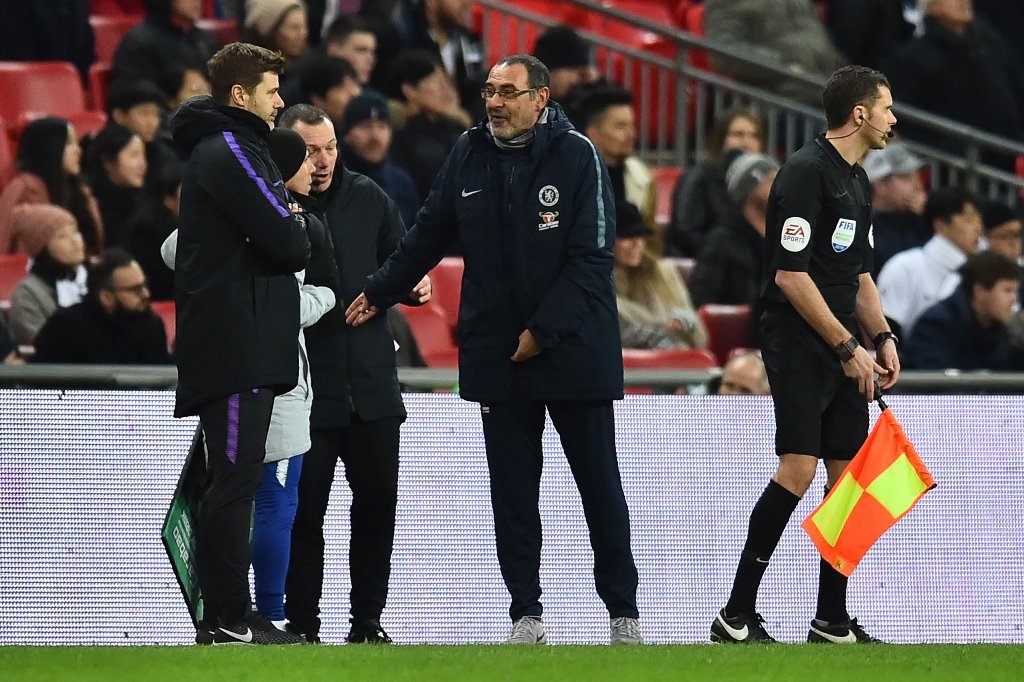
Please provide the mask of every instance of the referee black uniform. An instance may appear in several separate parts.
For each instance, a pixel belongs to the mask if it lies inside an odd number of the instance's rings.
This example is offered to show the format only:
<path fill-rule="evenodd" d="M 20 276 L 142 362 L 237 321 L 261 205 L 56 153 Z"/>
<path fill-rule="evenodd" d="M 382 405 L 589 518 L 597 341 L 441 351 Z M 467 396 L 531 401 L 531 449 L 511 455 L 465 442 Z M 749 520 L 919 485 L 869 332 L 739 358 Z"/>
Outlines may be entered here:
<path fill-rule="evenodd" d="M 887 389 L 899 378 L 899 358 L 870 273 L 873 266 L 871 187 L 859 162 L 869 150 L 885 148 L 895 122 L 888 82 L 880 72 L 852 65 L 835 71 L 824 88 L 823 102 L 829 130 L 792 155 L 776 176 L 768 200 L 765 241 L 764 310 L 760 323 L 762 353 L 772 391 L 779 468 L 751 511 L 748 531 L 728 603 L 711 624 L 711 639 L 720 642 L 773 642 L 755 608 L 758 589 L 772 555 L 795 508 L 813 480 L 819 460 L 824 460 L 830 483 L 835 481 L 863 443 L 868 432 L 868 408 L 873 376 Z M 808 641 L 841 643 L 876 642 L 846 611 L 847 578 L 821 559 L 817 610 L 808 634 Z M 875 336 L 878 359 L 872 359 L 856 341 L 861 324 Z"/>
<path fill-rule="evenodd" d="M 766 308 L 761 320 L 762 352 L 772 391 L 776 424 L 776 454 L 797 453 L 839 460 L 851 460 L 866 437 L 868 422 L 867 401 L 845 374 L 834 349 L 801 317 L 774 281 L 777 270 L 807 272 L 833 314 L 855 338 L 859 334 L 855 313 L 859 274 L 872 271 L 871 190 L 865 171 L 857 164 L 850 166 L 822 134 L 793 155 L 781 169 L 770 192 L 766 223 L 767 271 L 763 295 Z"/>

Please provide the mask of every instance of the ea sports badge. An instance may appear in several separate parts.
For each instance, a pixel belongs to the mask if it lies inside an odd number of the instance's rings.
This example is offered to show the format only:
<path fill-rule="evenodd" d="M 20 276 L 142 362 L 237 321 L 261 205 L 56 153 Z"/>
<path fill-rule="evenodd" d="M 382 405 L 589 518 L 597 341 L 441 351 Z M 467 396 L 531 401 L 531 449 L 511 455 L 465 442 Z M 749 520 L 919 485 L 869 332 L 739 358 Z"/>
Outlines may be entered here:
<path fill-rule="evenodd" d="M 799 217 L 790 217 L 783 224 L 780 238 L 782 247 L 788 251 L 796 253 L 805 249 L 810 242 L 811 232 L 811 225 L 806 219 Z"/>
<path fill-rule="evenodd" d="M 832 235 L 832 247 L 836 253 L 841 253 L 848 249 L 853 243 L 856 231 L 856 220 L 846 219 L 840 218 Z"/>

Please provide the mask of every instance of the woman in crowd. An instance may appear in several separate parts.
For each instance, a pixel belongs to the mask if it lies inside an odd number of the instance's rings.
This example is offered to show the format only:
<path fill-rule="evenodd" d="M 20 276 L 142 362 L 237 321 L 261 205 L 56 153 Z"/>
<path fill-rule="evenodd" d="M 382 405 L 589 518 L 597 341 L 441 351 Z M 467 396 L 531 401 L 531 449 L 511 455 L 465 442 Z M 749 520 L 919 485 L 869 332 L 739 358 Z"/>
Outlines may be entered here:
<path fill-rule="evenodd" d="M 308 51 L 308 21 L 305 3 L 300 0 L 247 0 L 245 26 L 248 41 L 268 49 L 281 52 L 288 66 L 292 65 Z"/>
<path fill-rule="evenodd" d="M 675 256 L 696 257 L 708 232 L 717 225 L 727 221 L 739 210 L 730 199 L 725 186 L 725 170 L 722 160 L 726 150 L 737 149 L 754 153 L 763 153 L 765 141 L 762 122 L 756 112 L 746 107 L 734 107 L 722 111 L 716 119 L 706 143 L 706 160 L 691 167 L 680 177 L 673 194 L 671 219 L 665 239 L 665 254 Z"/>
<path fill-rule="evenodd" d="M 622 345 L 627 348 L 706 348 L 708 343 L 707 333 L 694 308 L 686 286 L 673 263 L 653 257 L 645 248 L 646 240 L 652 233 L 636 207 L 621 201 L 616 208 L 616 235 L 614 272 Z"/>
<path fill-rule="evenodd" d="M 0 197 L 0 254 L 12 253 L 17 249 L 12 226 L 12 215 L 15 207 L 24 204 L 51 204 L 65 209 L 73 215 L 84 240 L 87 253 L 93 255 L 100 253 L 104 245 L 104 230 L 97 203 L 81 177 L 82 152 L 73 126 L 66 120 L 54 117 L 45 117 L 31 122 L 23 131 L 15 164 L 18 173 L 5 187 Z"/>
<path fill-rule="evenodd" d="M 139 135 L 119 125 L 108 125 L 89 143 L 87 167 L 92 188 L 98 201 L 106 235 L 107 246 L 124 246 L 126 226 L 131 216 L 138 211 L 145 198 L 144 190 L 147 168 L 145 144 Z"/>
<path fill-rule="evenodd" d="M 83 264 L 85 257 L 84 241 L 73 215 L 63 208 L 44 204 L 30 204 L 15 207 L 12 218 L 14 232 L 21 249 L 33 259 L 30 271 L 15 287 L 12 293 L 9 315 L 11 331 L 18 345 L 32 345 L 39 330 L 58 308 L 71 306 L 81 301 L 85 292 L 86 273 Z"/>

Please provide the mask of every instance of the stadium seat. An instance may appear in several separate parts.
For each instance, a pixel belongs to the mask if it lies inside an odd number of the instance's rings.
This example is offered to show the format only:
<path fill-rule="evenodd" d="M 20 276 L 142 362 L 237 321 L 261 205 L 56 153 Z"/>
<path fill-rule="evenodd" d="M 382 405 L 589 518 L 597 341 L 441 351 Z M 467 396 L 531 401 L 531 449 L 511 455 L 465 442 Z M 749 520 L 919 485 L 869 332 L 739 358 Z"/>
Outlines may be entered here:
<path fill-rule="evenodd" d="M 658 141 L 659 114 L 664 110 L 664 133 L 668 141 L 672 139 L 675 122 L 675 107 L 673 103 L 676 86 L 676 77 L 669 73 L 662 84 L 660 76 L 660 69 L 624 55 L 613 50 L 601 49 L 598 53 L 598 61 L 605 73 L 611 73 L 613 80 L 633 92 L 638 125 L 652 142 Z M 598 25 L 598 33 L 623 46 L 643 51 L 673 62 L 677 53 L 677 47 L 674 41 L 618 20 L 603 17 Z M 672 14 L 667 7 L 644 0 L 609 0 L 606 5 L 662 26 L 670 27 L 674 25 Z M 642 90 L 645 77 L 647 81 L 647 91 Z"/>
<path fill-rule="evenodd" d="M 699 349 L 643 349 L 623 348 L 623 361 L 624 369 L 711 369 L 720 367 L 719 361 L 713 353 L 707 350 Z"/>
<path fill-rule="evenodd" d="M 655 222 L 660 230 L 664 232 L 671 220 L 673 194 L 676 185 L 683 171 L 681 167 L 673 166 L 657 167 L 652 169 L 654 177 L 656 196 Z"/>
<path fill-rule="evenodd" d="M 215 38 L 222 46 L 235 41 L 239 40 L 239 30 L 237 21 L 232 19 L 203 18 L 196 22 L 197 27 L 212 34 Z"/>
<path fill-rule="evenodd" d="M 110 83 L 112 67 L 111 63 L 96 62 L 89 67 L 88 75 L 90 102 L 93 110 L 98 111 L 105 112 L 106 108 L 106 98 Z"/>
<path fill-rule="evenodd" d="M 86 110 L 84 90 L 78 72 L 70 62 L 45 61 L 41 62 L 0 62 L 0 90 L 5 94 L 0 100 L 0 114 L 12 129 L 15 137 L 19 135 L 23 125 L 33 118 L 46 115 L 51 115 L 69 118 Z"/>
<path fill-rule="evenodd" d="M 432 284 L 432 296 L 431 303 L 437 305 L 444 311 L 450 324 L 453 338 L 458 319 L 464 265 L 462 257 L 450 256 L 442 259 L 439 263 L 429 274 Z"/>
<path fill-rule="evenodd" d="M 176 333 L 176 310 L 174 301 L 153 301 L 151 304 L 152 311 L 157 314 L 163 322 L 167 336 L 168 350 L 172 351 Z"/>
<path fill-rule="evenodd" d="M 0 309 L 6 317 L 10 305 L 11 296 L 16 285 L 26 275 L 28 258 L 27 254 L 20 252 L 11 254 L 0 255 Z"/>
<path fill-rule="evenodd" d="M 683 26 L 684 30 L 689 32 L 696 36 L 705 37 L 705 32 L 704 15 L 705 7 L 703 3 L 692 3 L 686 8 Z M 713 71 L 711 64 L 709 55 L 703 50 L 690 50 L 688 54 L 688 60 L 690 64 L 698 68 L 709 71 Z"/>
<path fill-rule="evenodd" d="M 663 257 L 667 260 L 673 263 L 676 267 L 679 274 L 688 287 L 690 286 L 696 262 L 694 258 L 678 257 Z"/>
<path fill-rule="evenodd" d="M 89 21 L 95 37 L 95 50 L 97 62 L 112 62 L 115 51 L 124 36 L 142 19 L 135 16 L 90 16 Z"/>
<path fill-rule="evenodd" d="M 444 311 L 438 306 L 429 303 L 421 306 L 403 306 L 401 310 L 413 333 L 422 356 L 428 367 L 435 368 L 456 368 L 458 364 L 458 350 L 452 341 L 451 326 Z"/>
<path fill-rule="evenodd" d="M 8 136 L 6 121 L 0 116 L 0 190 L 14 174 L 13 163 L 15 159 L 15 150 Z"/>
<path fill-rule="evenodd" d="M 486 60 L 488 65 L 495 63 L 500 57 L 521 52 L 532 53 L 537 36 L 545 30 L 543 26 L 511 16 L 504 12 L 487 9 L 474 2 L 473 17 L 474 30 L 482 36 L 486 52 Z M 583 9 L 562 0 L 518 0 L 514 3 L 517 9 L 541 16 L 576 29 L 591 30 L 596 23 L 596 17 Z M 486 14 L 489 23 L 485 34 L 484 18 Z"/>
<path fill-rule="evenodd" d="M 710 347 L 720 364 L 724 365 L 733 349 L 739 347 L 746 347 L 750 345 L 751 329 L 751 310 L 749 305 L 733 305 L 705 304 L 698 309 L 698 314 L 707 329 Z"/>

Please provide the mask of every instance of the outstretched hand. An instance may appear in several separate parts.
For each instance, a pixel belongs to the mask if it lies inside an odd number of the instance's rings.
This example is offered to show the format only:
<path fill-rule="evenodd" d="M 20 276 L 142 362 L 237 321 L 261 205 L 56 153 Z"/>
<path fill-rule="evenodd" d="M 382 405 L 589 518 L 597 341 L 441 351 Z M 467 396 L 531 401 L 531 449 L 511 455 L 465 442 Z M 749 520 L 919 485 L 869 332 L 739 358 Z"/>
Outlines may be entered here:
<path fill-rule="evenodd" d="M 377 307 L 372 305 L 366 297 L 365 293 L 360 293 L 346 310 L 345 317 L 346 323 L 354 327 L 358 327 L 373 318 L 378 311 Z"/>

